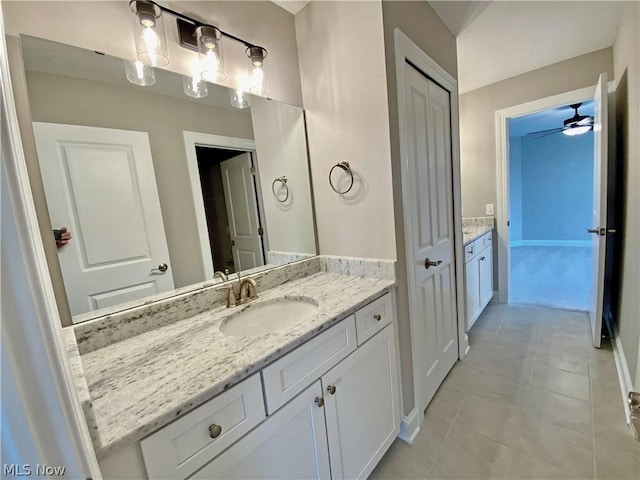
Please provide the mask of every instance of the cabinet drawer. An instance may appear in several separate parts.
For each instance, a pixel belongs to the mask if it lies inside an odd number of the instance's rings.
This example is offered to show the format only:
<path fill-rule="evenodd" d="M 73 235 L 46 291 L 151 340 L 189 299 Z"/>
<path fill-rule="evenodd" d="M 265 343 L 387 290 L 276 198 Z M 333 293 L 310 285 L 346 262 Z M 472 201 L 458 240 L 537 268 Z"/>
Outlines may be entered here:
<path fill-rule="evenodd" d="M 356 336 L 354 315 L 352 315 L 304 344 L 262 370 L 266 404 L 268 414 L 272 413 L 307 387 L 328 370 L 356 349 Z"/>
<path fill-rule="evenodd" d="M 491 245 L 492 243 L 492 239 L 493 233 L 491 232 L 489 232 L 482 237 L 482 244 L 483 248 L 487 248 L 486 247 Z"/>
<path fill-rule="evenodd" d="M 259 374 L 256 374 L 144 439 L 140 443 L 149 478 L 185 478 L 201 467 L 266 418 Z M 211 437 L 217 433 L 216 439 Z"/>
<path fill-rule="evenodd" d="M 387 293 L 386 295 L 372 302 L 368 305 L 357 311 L 355 315 L 357 340 L 358 346 L 363 344 L 367 340 L 391 322 L 393 318 L 391 294 Z"/>
<path fill-rule="evenodd" d="M 475 251 L 475 242 L 470 243 L 464 247 L 465 253 L 465 262 L 466 262 L 473 258 Z"/>

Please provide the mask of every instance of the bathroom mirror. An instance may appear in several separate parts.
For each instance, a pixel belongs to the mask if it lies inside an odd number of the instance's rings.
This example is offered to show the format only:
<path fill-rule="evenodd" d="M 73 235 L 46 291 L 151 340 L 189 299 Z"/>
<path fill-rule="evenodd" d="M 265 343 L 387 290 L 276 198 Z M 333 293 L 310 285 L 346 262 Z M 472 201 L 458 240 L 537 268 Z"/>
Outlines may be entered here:
<path fill-rule="evenodd" d="M 33 186 L 34 196 L 44 194 L 53 231 L 67 227 L 73 238 L 57 250 L 60 268 L 64 285 L 74 323 L 226 280 L 225 269 L 230 280 L 238 270 L 250 273 L 315 255 L 317 251 L 303 109 L 297 107 L 238 92 L 216 84 L 205 83 L 206 97 L 192 98 L 199 86 L 191 78 L 158 69 L 143 72 L 124 60 L 97 52 L 22 35 L 21 42 L 25 74 L 43 189 Z M 127 81 L 125 66 L 135 82 L 149 84 L 142 87 Z"/>

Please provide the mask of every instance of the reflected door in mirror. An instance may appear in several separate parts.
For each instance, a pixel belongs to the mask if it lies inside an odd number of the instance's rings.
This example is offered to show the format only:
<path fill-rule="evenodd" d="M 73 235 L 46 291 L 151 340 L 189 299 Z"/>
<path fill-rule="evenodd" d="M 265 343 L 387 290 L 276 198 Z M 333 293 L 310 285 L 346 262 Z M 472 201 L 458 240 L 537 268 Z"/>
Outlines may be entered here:
<path fill-rule="evenodd" d="M 72 240 L 58 251 L 71 313 L 74 315 L 142 298 L 175 288 L 170 268 L 158 268 L 162 264 L 170 265 L 148 137 L 147 133 L 112 129 L 45 123 L 33 123 L 37 150 L 51 221 L 56 228 L 67 227 L 72 233 Z"/>

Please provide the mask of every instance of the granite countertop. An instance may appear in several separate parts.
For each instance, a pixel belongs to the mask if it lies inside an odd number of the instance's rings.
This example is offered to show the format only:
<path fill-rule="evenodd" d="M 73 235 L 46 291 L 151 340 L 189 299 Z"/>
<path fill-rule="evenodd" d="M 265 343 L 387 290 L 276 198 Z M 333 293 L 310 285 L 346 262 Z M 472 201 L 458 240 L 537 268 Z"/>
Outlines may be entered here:
<path fill-rule="evenodd" d="M 483 235 L 488 232 L 492 231 L 494 227 L 481 225 L 479 226 L 463 226 L 463 245 L 466 246 L 470 243 Z"/>
<path fill-rule="evenodd" d="M 127 444 L 139 440 L 257 371 L 391 289 L 396 281 L 389 279 L 366 278 L 335 273 L 319 272 L 258 293 L 259 299 L 247 305 L 287 295 L 306 296 L 316 299 L 319 305 L 315 314 L 306 320 L 277 332 L 250 337 L 234 337 L 223 335 L 217 327 L 226 316 L 246 307 L 231 310 L 217 303 L 210 310 L 80 355 L 72 330 L 65 333 L 70 361 L 98 458 L 104 458 Z"/>

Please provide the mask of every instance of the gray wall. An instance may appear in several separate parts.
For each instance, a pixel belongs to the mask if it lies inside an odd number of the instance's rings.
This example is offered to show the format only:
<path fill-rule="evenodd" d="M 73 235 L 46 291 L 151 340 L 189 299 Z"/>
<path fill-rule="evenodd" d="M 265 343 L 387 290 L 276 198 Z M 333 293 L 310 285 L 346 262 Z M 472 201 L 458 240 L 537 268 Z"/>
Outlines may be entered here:
<path fill-rule="evenodd" d="M 457 79 L 456 40 L 427 2 L 399 1 L 383 1 L 382 6 L 386 63 L 386 69 L 391 149 L 391 162 L 393 181 L 393 198 L 395 222 L 396 246 L 398 264 L 397 275 L 398 287 L 397 306 L 402 373 L 404 410 L 406 415 L 414 408 L 413 373 L 407 278 L 402 200 L 400 153 L 394 35 L 394 29 L 398 28 L 451 75 Z"/>
<path fill-rule="evenodd" d="M 626 194 L 623 224 L 623 243 L 619 317 L 617 321 L 618 330 L 627 364 L 629 368 L 632 382 L 635 378 L 635 390 L 640 392 L 640 346 L 640 215 L 640 134 L 640 40 L 639 36 L 640 24 L 640 5 L 636 2 L 629 2 L 626 7 L 613 50 L 615 77 L 618 82 L 616 94 L 616 128 L 617 152 L 621 157 L 626 175 L 623 179 Z"/>
<path fill-rule="evenodd" d="M 607 48 L 555 64 L 487 86 L 460 96 L 460 147 L 462 194 L 462 208 L 464 217 L 477 217 L 485 215 L 485 203 L 497 204 L 495 111 L 570 91 L 595 85 L 601 72 L 606 72 L 609 78 L 613 78 L 613 52 L 611 48 Z M 499 288 L 496 254 L 494 261 L 494 291 Z"/>

